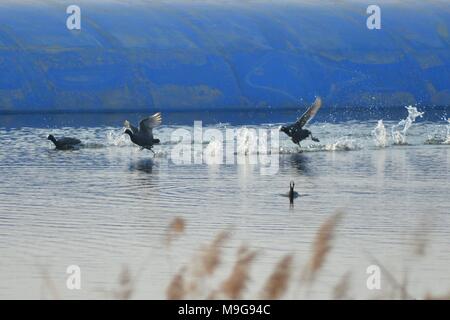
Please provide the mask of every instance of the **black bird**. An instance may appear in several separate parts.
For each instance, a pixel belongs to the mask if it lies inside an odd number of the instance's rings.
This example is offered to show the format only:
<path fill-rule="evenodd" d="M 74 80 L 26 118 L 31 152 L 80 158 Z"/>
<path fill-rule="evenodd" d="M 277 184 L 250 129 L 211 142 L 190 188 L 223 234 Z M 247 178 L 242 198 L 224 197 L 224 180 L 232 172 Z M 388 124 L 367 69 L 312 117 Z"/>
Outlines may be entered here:
<path fill-rule="evenodd" d="M 302 128 L 313 118 L 320 108 L 322 104 L 321 98 L 317 97 L 315 101 L 303 115 L 294 123 L 286 126 L 283 126 L 279 129 L 293 139 L 291 140 L 296 144 L 300 145 L 300 142 L 310 136 L 312 140 L 316 142 L 320 142 L 318 138 L 313 137 L 311 131 Z"/>
<path fill-rule="evenodd" d="M 152 129 L 160 125 L 162 121 L 161 113 L 159 112 L 151 116 L 146 118 L 142 119 L 139 124 L 139 128 L 134 127 L 127 119 L 124 123 L 125 128 L 126 127 L 125 133 L 129 135 L 132 142 L 137 145 L 141 147 L 141 149 L 147 149 L 153 152 L 152 148 L 154 144 L 159 144 L 160 140 L 158 139 L 154 139 Z"/>
<path fill-rule="evenodd" d="M 281 194 L 281 196 L 286 197 L 288 197 L 291 205 L 293 205 L 294 199 L 298 197 L 300 197 L 299 196 L 298 192 L 294 191 L 294 188 L 295 184 L 292 180 L 290 183 L 290 189 L 288 193 Z"/>
<path fill-rule="evenodd" d="M 300 195 L 295 191 L 294 190 L 295 183 L 292 180 L 290 183 L 290 190 L 288 194 L 288 195 L 290 202 L 291 206 L 294 202 L 294 198 L 296 198 Z"/>
<path fill-rule="evenodd" d="M 54 136 L 50 134 L 47 139 L 53 142 L 57 150 L 70 150 L 74 149 L 82 143 L 79 139 L 68 137 L 63 137 L 57 140 Z"/>

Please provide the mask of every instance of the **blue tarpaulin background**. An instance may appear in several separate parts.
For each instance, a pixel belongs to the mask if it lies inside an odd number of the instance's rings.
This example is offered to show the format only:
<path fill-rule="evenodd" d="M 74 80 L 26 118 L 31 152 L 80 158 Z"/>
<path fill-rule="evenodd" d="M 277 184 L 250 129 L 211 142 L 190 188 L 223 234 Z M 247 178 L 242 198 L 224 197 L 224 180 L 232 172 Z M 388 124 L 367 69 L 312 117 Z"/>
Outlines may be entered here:
<path fill-rule="evenodd" d="M 0 112 L 45 111 L 72 111 L 195 110 L 268 109 L 295 108 L 301 103 L 309 103 L 319 94 L 329 106 L 385 107 L 419 103 L 428 106 L 450 106 L 450 5 L 448 1 L 376 1 L 381 8 L 382 30 L 369 30 L 366 26 L 368 1 L 203 1 L 7 1 L 0 2 Z M 66 25 L 66 9 L 71 3 L 81 6 L 81 30 L 67 30 Z"/>

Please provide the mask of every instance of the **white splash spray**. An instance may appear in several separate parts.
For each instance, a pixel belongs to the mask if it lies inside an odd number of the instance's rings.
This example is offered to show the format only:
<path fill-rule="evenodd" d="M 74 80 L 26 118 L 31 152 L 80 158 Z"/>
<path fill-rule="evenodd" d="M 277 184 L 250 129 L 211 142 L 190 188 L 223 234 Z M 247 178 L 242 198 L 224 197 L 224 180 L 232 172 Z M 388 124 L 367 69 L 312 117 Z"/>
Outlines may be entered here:
<path fill-rule="evenodd" d="M 406 136 L 407 132 L 411 126 L 415 121 L 417 117 L 422 117 L 424 113 L 425 112 L 419 112 L 416 107 L 409 106 L 405 108 L 408 110 L 408 117 L 392 127 L 392 138 L 394 142 L 394 144 L 402 145 L 407 143 L 406 140 Z"/>
<path fill-rule="evenodd" d="M 444 144 L 450 144 L 450 118 L 448 118 L 447 121 L 447 126 L 446 141 L 445 139 Z"/>
<path fill-rule="evenodd" d="M 383 120 L 378 120 L 377 126 L 375 128 L 372 132 L 374 136 L 374 141 L 376 146 L 379 147 L 383 148 L 386 147 L 387 143 L 387 134 L 386 129 L 384 125 Z"/>
<path fill-rule="evenodd" d="M 325 145 L 324 150 L 329 151 L 346 151 L 357 150 L 361 148 L 362 147 L 358 144 L 357 144 L 355 140 L 349 138 L 344 137 L 337 139 L 334 143 L 330 143 Z"/>
<path fill-rule="evenodd" d="M 257 134 L 255 129 L 250 129 L 245 127 L 240 129 L 239 129 L 237 133 L 237 146 L 236 150 L 237 154 L 242 155 L 244 155 L 257 154 L 258 140 Z"/>
<path fill-rule="evenodd" d="M 209 164 L 222 164 L 223 162 L 223 146 L 222 142 L 218 140 L 213 137 L 204 150 L 203 155 L 206 163 Z"/>
<path fill-rule="evenodd" d="M 120 131 L 120 133 L 117 131 L 113 130 L 109 130 L 107 133 L 106 140 L 109 146 L 110 145 L 117 146 L 121 146 L 129 144 L 129 139 L 124 133 L 123 135 L 123 131 Z"/>

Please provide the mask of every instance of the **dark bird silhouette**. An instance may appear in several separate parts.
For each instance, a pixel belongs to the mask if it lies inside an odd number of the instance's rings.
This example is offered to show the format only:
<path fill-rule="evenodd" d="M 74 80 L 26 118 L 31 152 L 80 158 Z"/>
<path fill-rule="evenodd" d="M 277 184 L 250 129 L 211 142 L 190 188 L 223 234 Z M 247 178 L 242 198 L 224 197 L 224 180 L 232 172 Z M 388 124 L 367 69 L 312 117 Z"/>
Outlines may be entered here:
<path fill-rule="evenodd" d="M 153 152 L 152 148 L 154 144 L 159 144 L 160 140 L 155 138 L 154 139 L 152 129 L 160 125 L 162 121 L 161 113 L 159 112 L 151 116 L 146 118 L 142 119 L 139 124 L 139 128 L 134 127 L 128 120 L 124 121 L 124 125 L 126 129 L 124 133 L 129 135 L 132 142 L 137 145 L 141 147 L 141 149 L 147 149 Z"/>
<path fill-rule="evenodd" d="M 299 196 L 298 192 L 294 191 L 295 184 L 292 180 L 290 183 L 290 188 L 289 192 L 282 194 L 281 195 L 281 196 L 288 197 L 290 202 L 291 206 L 293 205 L 294 201 L 295 198 L 299 197 Z"/>
<path fill-rule="evenodd" d="M 288 194 L 289 200 L 290 200 L 290 204 L 293 205 L 294 201 L 294 199 L 298 197 L 300 195 L 295 191 L 294 190 L 295 184 L 292 180 L 290 183 L 290 190 Z"/>
<path fill-rule="evenodd" d="M 280 130 L 286 134 L 291 138 L 294 143 L 300 145 L 300 142 L 310 136 L 313 141 L 319 142 L 319 139 L 313 137 L 311 131 L 302 128 L 313 118 L 320 108 L 322 104 L 321 98 L 317 97 L 315 101 L 309 108 L 295 123 L 281 127 Z"/>
<path fill-rule="evenodd" d="M 50 134 L 47 139 L 53 142 L 57 150 L 70 150 L 74 149 L 82 143 L 79 139 L 68 137 L 63 137 L 59 139 L 57 139 L 52 135 Z"/>

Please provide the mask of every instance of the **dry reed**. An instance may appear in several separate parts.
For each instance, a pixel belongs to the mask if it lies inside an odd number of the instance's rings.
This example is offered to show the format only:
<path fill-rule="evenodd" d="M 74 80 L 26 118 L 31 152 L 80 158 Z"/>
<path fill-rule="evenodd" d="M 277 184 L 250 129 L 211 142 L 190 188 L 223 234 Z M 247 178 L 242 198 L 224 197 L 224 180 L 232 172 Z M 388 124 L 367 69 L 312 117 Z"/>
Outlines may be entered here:
<path fill-rule="evenodd" d="M 220 265 L 221 259 L 222 248 L 225 242 L 229 237 L 229 231 L 220 231 L 217 235 L 213 241 L 202 253 L 200 269 L 197 271 L 197 275 L 201 275 L 205 274 L 209 276 L 213 274 L 217 267 Z"/>
<path fill-rule="evenodd" d="M 39 268 L 43 279 L 43 284 L 45 289 L 46 287 L 54 300 L 58 300 L 60 299 L 60 295 L 58 290 L 54 282 L 50 276 L 49 273 L 48 269 L 44 267 L 41 267 Z"/>
<path fill-rule="evenodd" d="M 283 294 L 287 291 L 292 269 L 293 259 L 293 255 L 289 254 L 281 259 L 276 266 L 274 270 L 266 282 L 260 295 L 262 299 L 268 300 L 272 300 L 281 298 Z"/>
<path fill-rule="evenodd" d="M 333 290 L 333 299 L 338 300 L 346 299 L 348 297 L 348 293 L 350 286 L 350 272 L 346 272 L 341 278 Z"/>
<path fill-rule="evenodd" d="M 183 233 L 184 233 L 186 226 L 185 220 L 184 219 L 179 217 L 175 217 L 171 222 L 168 227 L 166 234 L 166 245 L 169 246 L 175 238 Z"/>
<path fill-rule="evenodd" d="M 133 286 L 134 288 L 132 279 L 131 274 L 127 266 L 123 266 L 121 271 L 119 275 L 119 287 L 114 293 L 115 298 L 118 299 L 122 300 L 126 300 L 130 299 L 134 291 Z"/>
<path fill-rule="evenodd" d="M 186 293 L 185 282 L 185 277 L 184 275 L 186 271 L 186 268 L 182 268 L 173 278 L 167 289 L 166 294 L 167 299 L 172 300 L 180 300 L 186 297 L 187 291 Z"/>
<path fill-rule="evenodd" d="M 334 235 L 335 228 L 341 219 L 343 214 L 340 211 L 327 219 L 320 227 L 316 235 L 313 246 L 313 252 L 308 264 L 305 269 L 303 273 L 302 279 L 308 281 L 312 281 L 325 262 L 326 257 L 328 253 L 331 249 L 332 240 Z"/>
<path fill-rule="evenodd" d="M 220 291 L 227 297 L 231 299 L 240 299 L 244 290 L 245 290 L 247 281 L 249 280 L 249 272 L 250 266 L 255 259 L 257 255 L 256 251 L 250 251 L 247 247 L 243 246 L 238 251 L 237 259 L 235 263 L 231 273 L 227 279 L 222 283 Z M 214 297 L 214 295 L 211 296 Z"/>

